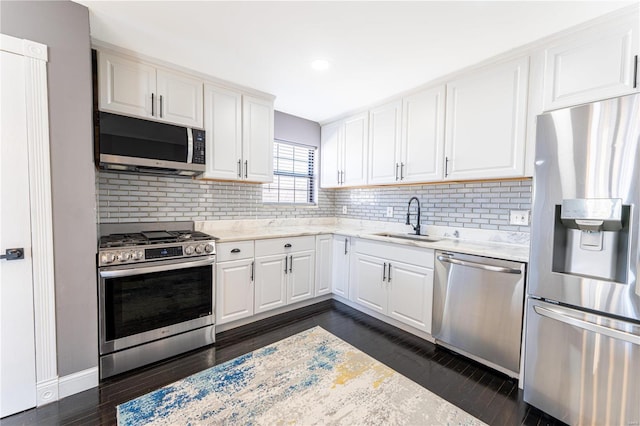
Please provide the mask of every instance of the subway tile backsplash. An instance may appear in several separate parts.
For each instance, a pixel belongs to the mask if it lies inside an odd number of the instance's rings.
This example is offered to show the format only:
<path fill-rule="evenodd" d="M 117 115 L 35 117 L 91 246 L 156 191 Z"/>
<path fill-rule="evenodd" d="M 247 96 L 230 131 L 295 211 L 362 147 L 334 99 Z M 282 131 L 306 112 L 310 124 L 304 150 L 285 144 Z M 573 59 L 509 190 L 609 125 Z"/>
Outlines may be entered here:
<path fill-rule="evenodd" d="M 301 206 L 262 204 L 262 185 L 230 182 L 220 182 L 167 177 L 161 177 L 99 171 L 97 179 L 98 214 L 100 223 L 129 222 L 139 221 L 224 220 L 311 217 L 338 217 L 397 222 L 406 221 L 407 204 L 410 197 L 417 196 L 420 200 L 422 208 L 422 224 L 510 231 L 529 232 L 529 227 L 509 226 L 509 210 L 527 210 L 531 209 L 531 180 L 477 182 L 327 190 L 319 190 L 317 206 Z M 386 217 L 387 207 L 393 207 L 393 218 Z M 342 214 L 344 205 L 347 209 L 347 214 Z"/>

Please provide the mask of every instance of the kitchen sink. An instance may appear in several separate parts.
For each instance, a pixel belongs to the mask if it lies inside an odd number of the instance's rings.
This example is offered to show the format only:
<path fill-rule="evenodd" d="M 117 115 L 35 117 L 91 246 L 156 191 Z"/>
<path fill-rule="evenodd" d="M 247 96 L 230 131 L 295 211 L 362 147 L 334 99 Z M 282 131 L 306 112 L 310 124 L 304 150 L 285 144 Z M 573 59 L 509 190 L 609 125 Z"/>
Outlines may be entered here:
<path fill-rule="evenodd" d="M 421 235 L 402 233 L 377 233 L 373 235 L 375 235 L 384 237 L 395 238 L 405 239 L 424 242 L 436 242 L 441 240 L 441 238 L 436 238 L 426 235 Z"/>

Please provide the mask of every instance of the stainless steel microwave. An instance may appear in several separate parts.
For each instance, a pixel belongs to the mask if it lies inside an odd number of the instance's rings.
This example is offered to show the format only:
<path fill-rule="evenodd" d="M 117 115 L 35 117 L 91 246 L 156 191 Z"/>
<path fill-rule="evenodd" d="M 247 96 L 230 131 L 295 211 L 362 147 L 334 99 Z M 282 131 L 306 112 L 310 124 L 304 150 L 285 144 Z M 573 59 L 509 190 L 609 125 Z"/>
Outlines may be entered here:
<path fill-rule="evenodd" d="M 102 169 L 159 175 L 188 176 L 199 175 L 205 171 L 205 130 L 189 128 L 103 112 L 98 112 L 96 116 L 96 164 Z"/>

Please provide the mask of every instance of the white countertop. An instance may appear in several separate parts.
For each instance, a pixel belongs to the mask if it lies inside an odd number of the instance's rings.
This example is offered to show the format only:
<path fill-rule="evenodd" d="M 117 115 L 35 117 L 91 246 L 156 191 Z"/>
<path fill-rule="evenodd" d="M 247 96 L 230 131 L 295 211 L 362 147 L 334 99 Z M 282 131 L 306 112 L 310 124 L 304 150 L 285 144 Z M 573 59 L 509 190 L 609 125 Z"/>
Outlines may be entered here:
<path fill-rule="evenodd" d="M 218 238 L 218 243 L 262 239 L 327 234 L 336 234 L 419 247 L 463 253 L 523 262 L 528 262 L 529 256 L 528 234 L 474 229 L 423 226 L 421 233 L 440 239 L 434 243 L 375 235 L 383 232 L 408 234 L 411 230 L 409 226 L 399 223 L 389 222 L 363 221 L 351 219 L 321 218 L 307 219 L 232 220 L 196 222 L 196 229 L 214 236 Z M 457 230 L 461 238 L 453 238 L 453 232 Z"/>

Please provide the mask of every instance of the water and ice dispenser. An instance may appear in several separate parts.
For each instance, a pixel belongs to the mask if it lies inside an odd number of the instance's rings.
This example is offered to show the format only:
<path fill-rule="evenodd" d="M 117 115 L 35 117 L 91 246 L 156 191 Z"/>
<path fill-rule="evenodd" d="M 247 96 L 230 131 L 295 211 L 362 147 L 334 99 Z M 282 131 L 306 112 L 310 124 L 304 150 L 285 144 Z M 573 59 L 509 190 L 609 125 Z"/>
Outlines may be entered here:
<path fill-rule="evenodd" d="M 629 228 L 630 206 L 622 204 L 622 199 L 564 199 L 560 205 L 556 205 L 553 256 L 553 271 L 557 272 L 622 283 L 626 284 L 629 258 Z"/>

